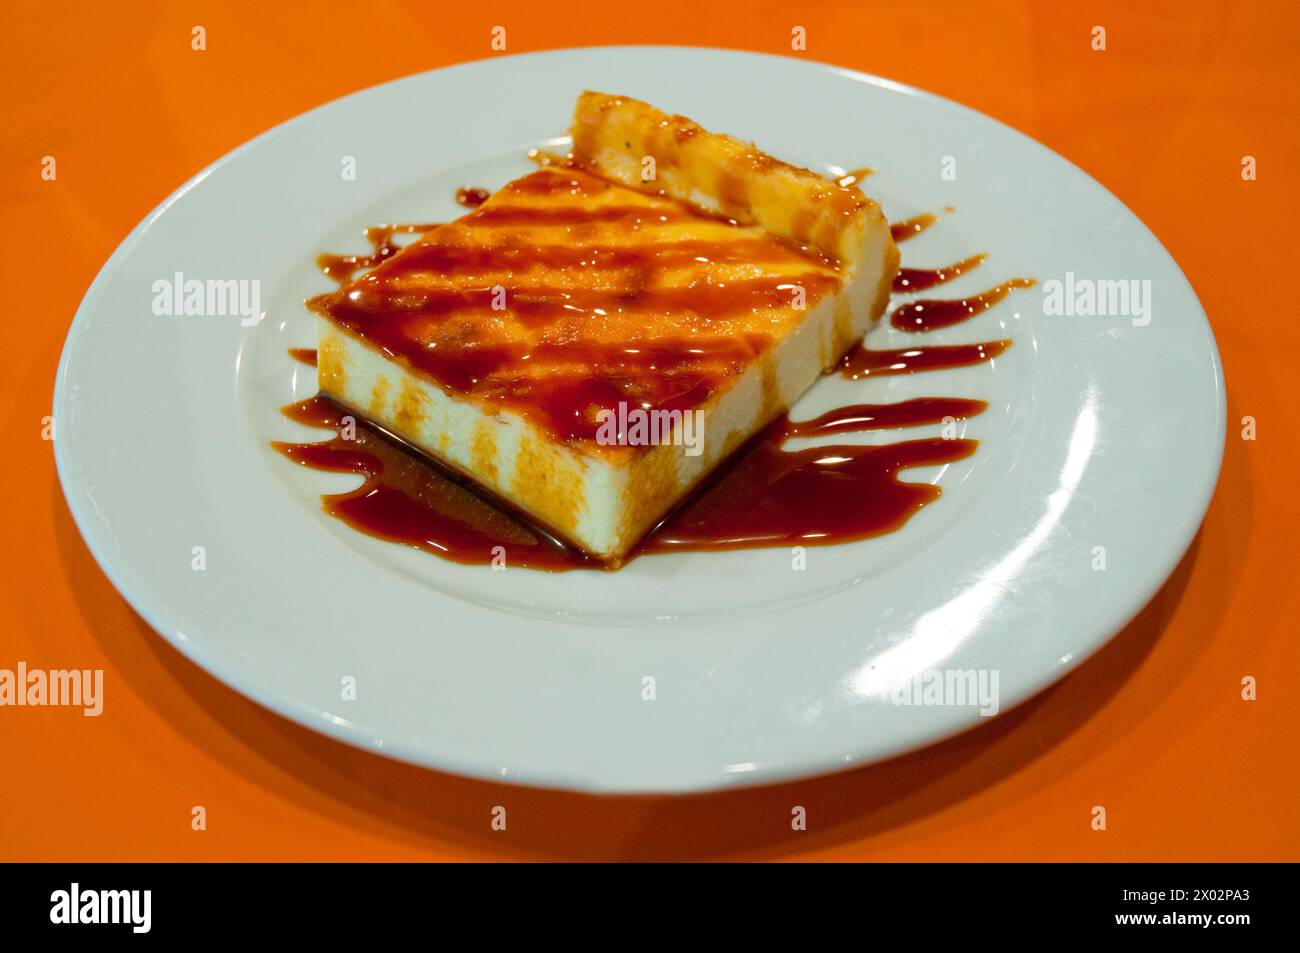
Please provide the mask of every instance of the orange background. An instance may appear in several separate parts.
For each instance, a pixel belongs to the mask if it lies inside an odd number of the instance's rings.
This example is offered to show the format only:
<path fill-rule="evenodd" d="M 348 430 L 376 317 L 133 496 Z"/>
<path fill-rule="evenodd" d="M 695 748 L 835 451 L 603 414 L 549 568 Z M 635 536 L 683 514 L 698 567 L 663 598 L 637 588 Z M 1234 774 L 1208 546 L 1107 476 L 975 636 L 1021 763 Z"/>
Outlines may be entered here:
<path fill-rule="evenodd" d="M 731 3 L 714 10 L 698 0 L 661 0 L 629 7 L 366 1 L 305 12 L 306 4 L 163 3 L 6 5 L 0 17 L 0 64 L 5 92 L 0 163 L 9 356 L 0 387 L 7 453 L 0 475 L 6 507 L 0 578 L 0 667 L 104 667 L 106 710 L 97 720 L 70 708 L 0 708 L 0 859 L 762 858 L 881 859 L 1300 859 L 1296 726 L 1300 720 L 1300 640 L 1296 627 L 1297 438 L 1282 393 L 1295 385 L 1300 322 L 1282 284 L 1294 282 L 1300 133 L 1300 9 L 1293 3 L 915 3 Z M 1229 433 L 1222 479 L 1200 537 L 1151 606 L 1098 656 L 1030 703 L 953 741 L 854 773 L 753 791 L 684 798 L 600 798 L 506 787 L 410 768 L 334 743 L 261 710 L 180 657 L 127 608 L 90 557 L 66 511 L 41 423 L 50 408 L 55 367 L 72 314 L 97 270 L 137 221 L 193 173 L 264 129 L 353 90 L 434 67 L 490 56 L 489 30 L 506 25 L 511 52 L 614 43 L 709 45 L 788 53 L 791 26 L 807 27 L 808 57 L 876 73 L 956 99 L 1025 131 L 1089 171 L 1148 223 L 1189 276 L 1214 325 L 1229 381 Z M 506 805 L 510 829 L 492 832 L 489 811 Z M 207 52 L 190 50 L 192 25 L 207 27 Z M 1106 806 L 1109 830 L 1090 830 L 1091 807 Z M 208 830 L 190 830 L 191 806 L 207 807 Z M 809 830 L 790 831 L 794 804 L 808 809 Z M 41 156 L 57 157 L 57 181 L 40 180 Z M 1244 675 L 1258 678 L 1259 700 L 1239 699 Z M 1258 158 L 1258 181 L 1242 181 L 1242 155 Z M 1108 50 L 1090 50 L 1092 26 L 1107 27 Z M 1241 440 L 1242 416 L 1258 419 L 1258 440 Z"/>

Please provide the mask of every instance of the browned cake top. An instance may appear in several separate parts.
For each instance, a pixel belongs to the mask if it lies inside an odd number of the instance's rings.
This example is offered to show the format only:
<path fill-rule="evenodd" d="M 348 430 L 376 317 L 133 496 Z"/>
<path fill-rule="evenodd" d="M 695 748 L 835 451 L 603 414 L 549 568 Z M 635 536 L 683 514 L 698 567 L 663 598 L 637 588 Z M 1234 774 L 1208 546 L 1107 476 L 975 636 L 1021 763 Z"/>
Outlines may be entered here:
<path fill-rule="evenodd" d="M 836 261 L 779 239 L 763 230 L 704 215 L 682 203 L 617 185 L 577 169 L 548 167 L 510 183 L 475 211 L 429 232 L 367 274 L 309 302 L 313 310 L 384 350 L 392 359 L 452 392 L 515 410 L 564 440 L 594 440 L 601 409 L 616 410 L 620 403 L 649 410 L 685 410 L 699 405 L 795 326 L 815 303 L 842 282 Z"/>

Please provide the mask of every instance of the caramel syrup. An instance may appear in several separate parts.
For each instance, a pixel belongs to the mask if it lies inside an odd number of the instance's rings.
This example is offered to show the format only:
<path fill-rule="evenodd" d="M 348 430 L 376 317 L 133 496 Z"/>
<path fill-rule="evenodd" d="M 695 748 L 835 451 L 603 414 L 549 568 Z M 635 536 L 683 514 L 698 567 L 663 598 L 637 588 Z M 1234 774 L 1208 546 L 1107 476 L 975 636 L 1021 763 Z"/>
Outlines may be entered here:
<path fill-rule="evenodd" d="M 948 464 L 972 456 L 978 444 L 975 440 L 931 438 L 868 447 L 851 445 L 822 446 L 790 452 L 762 439 L 733 465 L 725 468 L 703 493 L 687 501 L 641 543 L 638 552 L 672 552 L 798 545 L 819 546 L 865 539 L 897 530 L 924 506 L 938 498 L 941 491 L 935 484 L 900 482 L 898 472 L 911 467 Z"/>
<path fill-rule="evenodd" d="M 856 380 L 871 376 L 886 376 L 969 366 L 993 360 L 1007 350 L 1013 342 L 1009 339 L 974 344 L 875 350 L 860 344 L 849 351 L 839 363 L 839 373 L 848 379 Z"/>
<path fill-rule="evenodd" d="M 334 437 L 319 443 L 274 442 L 272 446 L 293 461 L 314 470 L 353 473 L 364 478 L 358 490 L 322 496 L 324 511 L 367 535 L 425 550 L 456 562 L 489 564 L 498 552 L 504 552 L 509 565 L 554 570 L 600 566 L 598 562 L 485 497 L 479 487 L 436 464 L 378 428 L 322 395 L 282 408 L 287 417 L 305 425 L 334 429 Z"/>
<path fill-rule="evenodd" d="M 930 213 L 924 213 L 890 225 L 892 238 L 897 243 L 901 243 L 910 239 L 923 232 L 935 223 L 937 217 Z"/>
<path fill-rule="evenodd" d="M 901 268 L 893 281 L 893 291 L 900 293 L 916 292 L 949 282 L 980 265 L 986 258 L 986 254 L 980 253 L 946 267 L 934 269 Z"/>
<path fill-rule="evenodd" d="M 858 185 L 868 177 L 874 174 L 877 170 L 870 167 L 863 167 L 857 169 L 851 170 L 837 180 L 838 184 L 844 187 L 850 187 Z"/>
<path fill-rule="evenodd" d="M 465 207 L 472 208 L 476 208 L 487 200 L 492 194 L 485 189 L 473 187 L 462 187 L 457 190 L 455 197 L 457 203 Z"/>
<path fill-rule="evenodd" d="M 890 323 L 894 328 L 911 332 L 926 332 L 960 323 L 986 311 L 1005 298 L 1010 291 L 1031 287 L 1036 283 L 1031 279 L 1016 278 L 1009 280 L 986 291 L 960 299 L 950 300 L 919 299 L 900 306 L 890 314 Z"/>
<path fill-rule="evenodd" d="M 791 421 L 787 414 L 772 425 L 774 435 L 778 435 L 783 439 L 825 436 L 838 433 L 939 423 L 973 417 L 987 409 L 987 401 L 962 398 L 915 398 L 891 404 L 855 404 L 836 408 L 808 421 Z"/>
<path fill-rule="evenodd" d="M 364 234 L 373 251 L 366 255 L 344 255 L 322 254 L 317 257 L 316 262 L 321 271 L 341 285 L 348 281 L 359 271 L 374 267 L 396 253 L 400 248 L 393 240 L 396 234 L 421 234 L 437 227 L 437 223 L 425 224 L 381 224 L 366 228 Z"/>
<path fill-rule="evenodd" d="M 941 493 L 937 485 L 899 481 L 898 472 L 909 467 L 947 464 L 970 456 L 978 445 L 975 440 L 931 438 L 871 447 L 838 444 L 790 452 L 780 448 L 787 439 L 931 423 L 970 417 L 986 409 L 983 401 L 941 398 L 923 398 L 895 404 L 854 404 L 803 422 L 781 417 L 718 468 L 709 480 L 654 529 L 627 558 L 647 552 L 732 549 L 784 545 L 827 545 L 871 537 L 895 530 Z M 364 481 L 356 490 L 322 496 L 325 511 L 366 535 L 418 548 L 462 564 L 489 564 L 502 555 L 508 565 L 555 571 L 583 568 L 610 568 L 535 525 L 502 502 L 491 499 L 475 483 L 448 470 L 328 398 L 320 396 L 284 407 L 285 416 L 302 424 L 336 431 L 328 441 L 307 443 L 277 442 L 272 446 L 297 464 L 316 470 L 358 474 Z"/>

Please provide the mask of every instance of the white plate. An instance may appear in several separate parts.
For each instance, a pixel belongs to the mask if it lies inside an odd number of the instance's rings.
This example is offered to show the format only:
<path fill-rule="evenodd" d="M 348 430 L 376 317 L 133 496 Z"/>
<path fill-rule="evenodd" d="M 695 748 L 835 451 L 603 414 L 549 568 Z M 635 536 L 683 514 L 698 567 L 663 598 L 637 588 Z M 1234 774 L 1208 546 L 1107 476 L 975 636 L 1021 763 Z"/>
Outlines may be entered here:
<path fill-rule="evenodd" d="M 504 57 L 406 78 L 329 104 L 266 133 L 205 170 L 166 201 L 115 251 L 81 304 L 64 349 L 55 395 L 57 467 L 72 513 L 101 567 L 136 610 L 193 661 L 266 707 L 324 733 L 422 765 L 490 778 L 587 790 L 689 790 L 786 779 L 882 758 L 959 731 L 981 718 L 976 706 L 898 706 L 888 690 L 930 670 L 996 671 L 1002 711 L 1060 677 L 1132 618 L 1171 571 L 1199 525 L 1217 478 L 1226 422 L 1221 372 L 1213 337 L 1192 289 L 1150 231 L 1108 192 L 1060 157 L 999 123 L 952 103 L 880 79 L 795 59 L 677 48 L 600 48 Z M 529 168 L 524 151 L 561 135 L 582 88 L 626 93 L 752 141 L 778 156 L 819 170 L 875 166 L 867 187 L 893 219 L 952 206 L 935 227 L 903 246 L 905 264 L 934 267 L 986 250 L 987 264 L 930 296 L 979 290 L 1018 274 L 1041 282 L 967 323 L 927 337 L 926 344 L 1014 337 L 1014 347 L 990 366 L 863 381 L 824 378 L 796 409 L 800 417 L 843 403 L 923 396 L 977 396 L 992 405 L 963 429 L 983 442 L 972 460 L 907 475 L 940 482 L 944 494 L 895 535 L 807 552 L 807 570 L 795 571 L 789 549 L 641 557 L 620 572 L 551 574 L 461 566 L 358 534 L 321 513 L 318 495 L 356 482 L 295 467 L 268 448 L 268 440 L 322 437 L 282 418 L 280 405 L 315 391 L 314 372 L 287 357 L 287 346 L 314 344 L 302 298 L 331 286 L 312 266 L 317 251 L 363 250 L 360 228 L 381 221 L 440 221 L 458 213 L 451 195 L 461 185 L 496 187 Z M 179 272 L 188 278 L 260 280 L 263 319 L 155 316 L 153 283 Z M 1153 318 L 1045 316 L 1044 282 L 1078 278 L 1149 280 Z M 869 338 L 878 347 L 920 342 L 884 327 Z M 343 699 L 344 679 L 356 679 L 356 700 Z M 654 678 L 655 700 L 643 699 L 644 678 Z"/>

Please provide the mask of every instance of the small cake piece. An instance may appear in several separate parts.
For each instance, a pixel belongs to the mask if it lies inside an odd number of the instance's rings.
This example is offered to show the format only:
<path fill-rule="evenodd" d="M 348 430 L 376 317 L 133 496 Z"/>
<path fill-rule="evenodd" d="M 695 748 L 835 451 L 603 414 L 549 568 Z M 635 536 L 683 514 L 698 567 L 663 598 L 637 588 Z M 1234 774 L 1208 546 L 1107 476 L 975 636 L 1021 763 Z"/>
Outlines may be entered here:
<path fill-rule="evenodd" d="M 899 258 L 880 208 L 866 196 L 635 100 L 587 92 L 577 102 L 573 157 L 513 181 L 462 218 L 433 229 L 371 271 L 308 303 L 319 321 L 319 379 L 322 392 L 456 471 L 582 550 L 614 565 L 723 459 L 789 406 L 861 336 L 886 305 Z"/>

